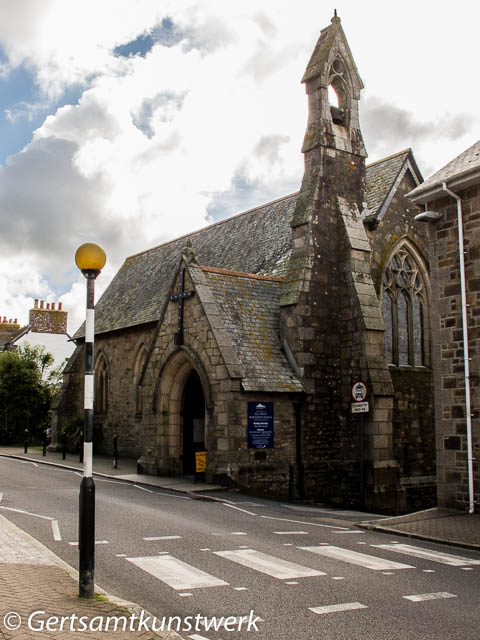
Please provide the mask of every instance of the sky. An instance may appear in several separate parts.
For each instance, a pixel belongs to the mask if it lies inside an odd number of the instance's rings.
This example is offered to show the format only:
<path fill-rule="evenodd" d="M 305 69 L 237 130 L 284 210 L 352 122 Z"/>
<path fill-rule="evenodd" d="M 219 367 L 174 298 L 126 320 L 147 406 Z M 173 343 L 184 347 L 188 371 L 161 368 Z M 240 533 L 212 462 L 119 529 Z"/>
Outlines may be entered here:
<path fill-rule="evenodd" d="M 190 0 L 1 0 L 0 9 L 0 315 L 26 324 L 35 298 L 51 302 L 61 301 L 69 314 L 69 331 L 72 335 L 84 317 L 85 280 L 74 264 L 75 249 L 85 242 L 98 242 L 107 252 L 107 264 L 96 282 L 98 299 L 126 257 L 245 210 L 299 190 L 303 172 L 302 143 L 307 119 L 307 99 L 300 81 L 320 33 L 337 10 L 365 87 L 360 104 L 360 120 L 370 162 L 411 147 L 425 179 L 480 138 L 478 63 L 478 31 L 480 4 L 475 0 L 424 2 L 405 0 L 401 3 L 367 0 Z"/>

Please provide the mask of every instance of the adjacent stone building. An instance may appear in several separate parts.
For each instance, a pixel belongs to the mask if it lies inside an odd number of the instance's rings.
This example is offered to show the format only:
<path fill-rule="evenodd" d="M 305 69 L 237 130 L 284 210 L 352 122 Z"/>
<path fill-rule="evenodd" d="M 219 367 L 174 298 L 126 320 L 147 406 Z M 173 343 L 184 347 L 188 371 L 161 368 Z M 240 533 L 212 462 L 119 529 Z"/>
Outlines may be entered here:
<path fill-rule="evenodd" d="M 118 433 L 121 452 L 137 458 L 139 471 L 152 474 L 192 474 L 195 451 L 206 450 L 206 479 L 281 498 L 293 494 L 344 505 L 361 504 L 375 510 L 398 511 L 433 504 L 435 468 L 429 322 L 430 292 L 427 258 L 427 228 L 412 221 L 419 210 L 405 196 L 423 181 L 410 148 L 365 168 L 366 152 L 359 124 L 358 107 L 362 82 L 337 15 L 321 34 L 303 78 L 309 101 L 309 116 L 303 147 L 305 172 L 300 191 L 128 258 L 97 304 L 95 348 L 95 417 L 104 439 L 96 445 L 108 449 L 113 435 Z M 54 417 L 60 427 L 69 416 L 82 414 L 83 327 L 75 336 L 79 345 L 69 363 Z M 352 386 L 360 380 L 367 392 L 368 412 L 352 413 Z M 338 105 L 329 104 L 329 86 L 338 95 Z"/>
<path fill-rule="evenodd" d="M 432 312 L 433 356 L 435 376 L 435 395 L 438 505 L 473 510 L 479 502 L 480 494 L 480 228 L 480 140 L 408 194 L 414 203 L 424 205 L 426 210 L 417 223 L 418 228 L 427 221 L 430 233 L 430 258 L 432 281 Z"/>
<path fill-rule="evenodd" d="M 7 321 L 6 316 L 0 324 L 0 350 L 11 350 L 28 345 L 34 347 L 44 347 L 46 351 L 54 357 L 54 366 L 58 367 L 63 365 L 71 356 L 75 347 L 71 337 L 67 332 L 68 312 L 63 309 L 61 301 L 57 306 L 55 302 L 50 303 L 36 299 L 33 307 L 29 312 L 29 323 L 23 327 L 18 324 L 17 319 Z"/>

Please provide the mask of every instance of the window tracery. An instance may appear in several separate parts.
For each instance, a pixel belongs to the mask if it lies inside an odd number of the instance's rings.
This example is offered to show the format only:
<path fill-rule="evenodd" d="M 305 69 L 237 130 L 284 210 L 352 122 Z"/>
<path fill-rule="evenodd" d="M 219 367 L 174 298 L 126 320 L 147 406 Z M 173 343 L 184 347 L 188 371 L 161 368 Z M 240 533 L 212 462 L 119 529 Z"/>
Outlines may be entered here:
<path fill-rule="evenodd" d="M 382 283 L 383 289 L 383 313 L 385 329 L 385 357 L 388 364 L 419 367 L 425 366 L 427 362 L 426 345 L 427 347 L 425 313 L 427 298 L 427 291 L 424 276 L 417 262 L 404 245 L 392 257 L 384 271 Z"/>

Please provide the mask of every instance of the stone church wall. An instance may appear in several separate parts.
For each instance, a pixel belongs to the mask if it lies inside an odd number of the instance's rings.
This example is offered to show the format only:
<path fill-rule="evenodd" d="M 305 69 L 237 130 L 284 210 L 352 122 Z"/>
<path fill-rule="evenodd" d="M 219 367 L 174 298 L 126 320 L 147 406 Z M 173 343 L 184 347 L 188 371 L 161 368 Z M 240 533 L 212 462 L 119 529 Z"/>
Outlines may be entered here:
<path fill-rule="evenodd" d="M 425 368 L 389 366 L 394 389 L 393 430 L 394 456 L 400 467 L 401 482 L 406 492 L 407 507 L 410 511 L 436 505 L 435 454 L 435 418 L 433 384 L 433 365 L 431 355 L 431 332 L 428 326 L 425 334 L 428 341 Z M 422 210 L 406 198 L 406 194 L 416 186 L 408 170 L 397 189 L 388 209 L 376 228 L 368 233 L 372 248 L 372 275 L 377 293 L 380 299 L 382 295 L 382 278 L 384 269 L 397 245 L 404 239 L 408 240 L 426 262 L 428 258 L 428 225 L 415 223 L 414 216 Z"/>
<path fill-rule="evenodd" d="M 138 458 L 142 451 L 141 436 L 141 419 L 136 410 L 136 388 L 135 380 L 137 360 L 142 347 L 149 347 L 155 325 L 143 325 L 137 328 L 132 328 L 113 333 L 97 335 L 95 339 L 95 363 L 98 370 L 99 357 L 105 357 L 107 365 L 107 386 L 106 411 L 102 411 L 97 405 L 95 409 L 95 427 L 101 431 L 101 439 L 96 446 L 96 450 L 111 454 L 113 445 L 113 436 L 118 435 L 119 454 Z"/>
<path fill-rule="evenodd" d="M 429 208 L 442 213 L 441 221 L 429 225 L 431 236 L 430 254 L 432 274 L 432 316 L 435 374 L 435 392 L 438 500 L 439 506 L 465 509 L 468 503 L 467 454 L 462 318 L 458 249 L 457 205 L 449 196 L 433 202 Z M 464 224 L 466 285 L 468 310 L 468 327 L 471 385 L 472 438 L 473 443 L 475 502 L 479 502 L 480 472 L 480 241 L 480 185 L 457 193 L 462 199 Z"/>
<path fill-rule="evenodd" d="M 295 419 L 290 395 L 282 394 L 245 393 L 241 391 L 240 380 L 231 378 L 199 296 L 184 301 L 184 343 L 180 348 L 174 344 L 174 335 L 177 329 L 178 315 L 178 302 L 169 302 L 155 338 L 153 350 L 142 382 L 143 428 L 144 452 L 139 462 L 144 472 L 174 475 L 182 473 L 181 422 L 183 388 L 191 370 L 195 368 L 201 379 L 206 401 L 206 421 L 207 481 L 220 482 L 265 495 L 288 496 L 289 464 L 295 457 Z M 273 401 L 275 414 L 275 448 L 259 451 L 247 449 L 247 405 L 248 401 Z M 191 290 L 194 284 L 186 273 L 185 290 Z M 214 318 L 210 308 L 210 319 Z"/>

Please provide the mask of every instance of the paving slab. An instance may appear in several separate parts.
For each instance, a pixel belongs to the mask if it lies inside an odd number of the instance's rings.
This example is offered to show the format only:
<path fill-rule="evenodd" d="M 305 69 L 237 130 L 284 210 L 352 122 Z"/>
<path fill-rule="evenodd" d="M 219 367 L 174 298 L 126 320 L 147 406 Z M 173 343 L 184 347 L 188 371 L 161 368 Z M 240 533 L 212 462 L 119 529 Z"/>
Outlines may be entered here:
<path fill-rule="evenodd" d="M 451 509 L 439 508 L 433 508 L 402 516 L 382 519 L 381 521 L 365 522 L 358 523 L 359 527 L 427 540 L 444 543 L 480 551 L 480 514 L 476 513 L 472 514 Z"/>
<path fill-rule="evenodd" d="M 144 621 L 150 615 L 137 605 L 122 600 L 108 594 L 96 586 L 96 597 L 92 599 L 78 598 L 78 573 L 45 546 L 4 517 L 0 515 L 0 638 L 7 640 L 31 640 L 40 637 L 78 638 L 78 632 L 85 638 L 152 640 L 175 640 L 181 637 L 174 632 L 158 633 L 149 630 L 136 630 L 143 611 Z"/>

